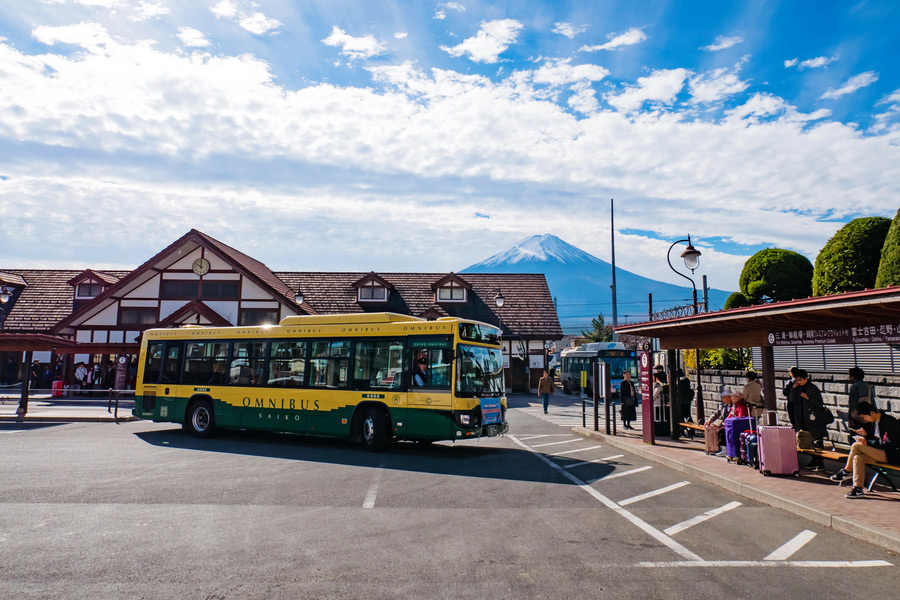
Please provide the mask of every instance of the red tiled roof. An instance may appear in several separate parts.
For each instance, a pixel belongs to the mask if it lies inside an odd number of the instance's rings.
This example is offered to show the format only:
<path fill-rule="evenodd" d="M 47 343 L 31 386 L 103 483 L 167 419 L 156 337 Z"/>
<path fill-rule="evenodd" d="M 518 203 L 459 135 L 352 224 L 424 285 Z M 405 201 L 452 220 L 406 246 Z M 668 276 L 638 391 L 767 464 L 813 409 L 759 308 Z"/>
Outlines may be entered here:
<path fill-rule="evenodd" d="M 387 311 L 419 316 L 432 306 L 451 316 L 459 316 L 499 325 L 501 317 L 505 333 L 531 338 L 550 339 L 561 339 L 562 333 L 557 314 L 544 274 L 504 274 L 466 273 L 466 281 L 472 286 L 466 302 L 436 302 L 432 284 L 445 276 L 437 273 L 380 273 L 381 277 L 393 284 L 394 288 L 387 302 L 360 303 L 357 299 L 357 291 L 352 285 L 367 274 L 361 273 L 277 272 L 277 276 L 291 287 L 303 293 L 304 299 L 322 314 L 374 312 Z M 505 298 L 504 306 L 498 309 L 493 302 L 497 292 L 502 290 Z"/>
<path fill-rule="evenodd" d="M 32 332 L 47 332 L 52 326 L 72 313 L 73 307 L 73 289 L 66 283 L 84 270 L 61 270 L 13 269 L 5 272 L 21 277 L 26 284 L 2 309 L 9 312 L 3 323 L 3 331 Z M 118 278 L 126 276 L 129 271 L 106 271 L 105 276 Z"/>

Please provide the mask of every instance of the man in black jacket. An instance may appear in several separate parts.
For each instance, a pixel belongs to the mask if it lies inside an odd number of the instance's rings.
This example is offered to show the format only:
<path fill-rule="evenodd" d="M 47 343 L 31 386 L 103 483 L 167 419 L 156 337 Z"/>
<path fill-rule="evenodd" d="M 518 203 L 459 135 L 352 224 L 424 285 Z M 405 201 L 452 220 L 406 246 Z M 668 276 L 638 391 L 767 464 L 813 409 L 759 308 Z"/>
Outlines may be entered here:
<path fill-rule="evenodd" d="M 866 464 L 879 463 L 886 463 L 894 465 L 900 465 L 900 421 L 888 414 L 880 412 L 867 402 L 859 402 L 857 406 L 858 419 L 864 423 L 870 423 L 874 424 L 875 440 L 870 446 L 865 438 L 866 432 L 862 427 L 856 431 L 859 435 L 850 450 L 847 465 L 831 477 L 836 481 L 842 481 L 848 478 L 852 471 L 853 489 L 846 497 L 852 499 L 863 498 L 865 491 L 865 470 Z"/>

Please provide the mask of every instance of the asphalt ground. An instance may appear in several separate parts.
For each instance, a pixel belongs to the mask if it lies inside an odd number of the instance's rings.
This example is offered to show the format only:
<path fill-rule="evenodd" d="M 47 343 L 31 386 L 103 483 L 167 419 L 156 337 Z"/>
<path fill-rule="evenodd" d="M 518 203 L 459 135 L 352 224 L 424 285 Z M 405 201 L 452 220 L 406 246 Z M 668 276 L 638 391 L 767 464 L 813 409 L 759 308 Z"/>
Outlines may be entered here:
<path fill-rule="evenodd" d="M 368 453 L 343 441 L 234 431 L 210 440 L 193 439 L 172 425 L 147 423 L 0 424 L 0 598 L 705 598 L 756 598 L 774 594 L 796 598 L 880 597 L 900 584 L 897 555 L 617 450 L 572 434 L 565 422 L 519 400 L 509 412 L 511 435 L 456 444 L 395 444 L 383 453 Z"/>

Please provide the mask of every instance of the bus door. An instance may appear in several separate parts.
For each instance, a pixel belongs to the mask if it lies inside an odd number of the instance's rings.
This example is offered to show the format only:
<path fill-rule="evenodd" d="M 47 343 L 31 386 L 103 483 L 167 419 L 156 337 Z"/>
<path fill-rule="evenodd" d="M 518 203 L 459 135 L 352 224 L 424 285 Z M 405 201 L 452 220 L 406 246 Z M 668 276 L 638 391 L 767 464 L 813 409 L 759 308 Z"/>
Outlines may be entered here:
<path fill-rule="evenodd" d="M 407 401 L 408 411 L 407 418 L 406 437 L 422 439 L 448 439 L 451 434 L 452 407 L 451 396 L 453 353 L 452 340 L 451 336 L 410 337 L 409 368 L 411 373 Z"/>
<path fill-rule="evenodd" d="M 160 341 L 149 343 L 144 369 L 143 378 L 142 410 L 145 415 L 152 413 L 155 420 L 169 420 L 173 418 L 171 402 L 165 401 L 176 396 L 181 374 L 182 341 Z"/>
<path fill-rule="evenodd" d="M 395 338 L 371 338 L 356 340 L 355 345 L 353 375 L 353 389 L 359 392 L 358 403 L 376 402 L 387 407 L 392 421 L 391 428 L 395 435 L 403 437 L 406 431 L 407 395 L 404 389 L 404 361 L 406 341 L 403 337 Z"/>

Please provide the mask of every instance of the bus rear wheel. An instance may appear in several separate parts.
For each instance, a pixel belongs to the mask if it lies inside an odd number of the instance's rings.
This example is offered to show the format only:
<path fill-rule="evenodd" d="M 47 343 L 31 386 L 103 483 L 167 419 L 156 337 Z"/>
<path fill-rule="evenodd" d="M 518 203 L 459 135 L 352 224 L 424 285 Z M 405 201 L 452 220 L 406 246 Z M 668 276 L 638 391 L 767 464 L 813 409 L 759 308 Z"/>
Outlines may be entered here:
<path fill-rule="evenodd" d="M 190 434 L 199 437 L 211 437 L 214 433 L 216 428 L 214 414 L 211 403 L 207 400 L 198 400 L 190 405 L 186 417 L 184 426 Z"/>
<path fill-rule="evenodd" d="M 383 449 L 387 442 L 388 420 L 384 411 L 375 407 L 369 407 L 361 423 L 361 436 L 363 445 L 367 451 L 379 451 Z"/>

